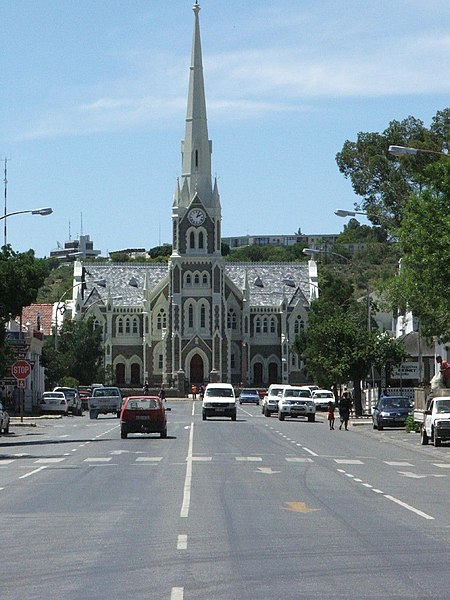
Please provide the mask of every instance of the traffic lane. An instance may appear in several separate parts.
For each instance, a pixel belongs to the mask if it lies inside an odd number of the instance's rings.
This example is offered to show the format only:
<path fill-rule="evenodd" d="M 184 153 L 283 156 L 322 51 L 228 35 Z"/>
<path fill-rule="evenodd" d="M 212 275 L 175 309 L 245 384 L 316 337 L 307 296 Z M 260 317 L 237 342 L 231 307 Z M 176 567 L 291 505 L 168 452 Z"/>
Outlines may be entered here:
<path fill-rule="evenodd" d="M 189 550 L 186 559 L 194 568 L 186 591 L 194 598 L 272 598 L 278 596 L 285 598 L 335 598 L 341 595 L 368 598 L 382 597 L 415 598 L 427 597 L 427 589 L 422 585 L 420 576 L 405 571 L 405 562 L 420 563 L 422 549 L 410 549 L 412 536 L 422 542 L 420 535 L 422 522 L 411 523 L 411 516 L 369 489 L 357 486 L 328 461 L 280 463 L 268 460 L 268 456 L 277 454 L 279 443 L 249 420 L 240 427 L 226 422 L 213 421 L 197 427 L 194 446 L 194 457 L 199 449 L 216 448 L 218 439 L 223 445 L 228 434 L 229 442 L 208 461 L 194 462 L 192 507 L 190 517 Z M 241 448 L 243 434 L 257 448 L 267 450 L 264 461 L 240 460 L 233 453 Z M 433 551 L 435 543 L 424 538 L 423 543 Z M 438 564 L 442 566 L 446 560 L 439 555 Z"/>
<path fill-rule="evenodd" d="M 271 432 L 313 456 L 333 461 L 345 472 L 346 476 L 355 478 L 361 485 L 382 490 L 385 497 L 389 497 L 392 502 L 397 502 L 412 513 L 424 513 L 435 518 L 439 523 L 443 520 L 447 523 L 446 503 L 445 499 L 448 485 L 449 463 L 441 460 L 428 452 L 423 452 L 420 446 L 390 443 L 389 439 L 379 435 L 365 434 L 369 431 L 362 427 L 348 432 L 325 429 L 314 429 L 311 424 L 296 420 L 273 423 L 266 426 Z M 426 494 L 433 489 L 433 502 L 429 502 Z M 421 486 L 416 485 L 416 481 L 421 481 Z"/>
<path fill-rule="evenodd" d="M 178 577 L 176 568 L 178 536 L 177 518 L 181 506 L 186 465 L 186 455 L 190 426 L 185 418 L 173 423 L 174 435 L 165 439 L 149 436 L 134 436 L 124 440 L 118 438 L 106 440 L 112 459 L 105 446 L 102 456 L 96 455 L 86 462 L 81 455 L 71 457 L 70 464 L 49 467 L 10 487 L 7 494 L 2 495 L 3 523 L 12 523 L 2 538 L 11 550 L 7 563 L 0 566 L 0 580 L 3 586 L 2 598 L 48 597 L 58 598 L 169 597 Z M 11 564 L 21 566 L 14 572 L 9 571 Z M 20 575 L 20 584 L 14 582 Z"/>

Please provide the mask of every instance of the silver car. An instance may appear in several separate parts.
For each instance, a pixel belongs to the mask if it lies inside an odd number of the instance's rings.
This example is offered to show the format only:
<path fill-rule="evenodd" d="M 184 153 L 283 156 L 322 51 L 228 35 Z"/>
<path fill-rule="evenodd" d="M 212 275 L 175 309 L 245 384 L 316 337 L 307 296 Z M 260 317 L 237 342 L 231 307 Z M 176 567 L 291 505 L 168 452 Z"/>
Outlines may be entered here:
<path fill-rule="evenodd" d="M 68 387 L 60 387 L 56 387 L 52 390 L 55 392 L 61 392 L 65 395 L 67 402 L 68 407 L 68 411 L 74 415 L 82 416 L 82 404 L 80 396 L 77 389 Z"/>
<path fill-rule="evenodd" d="M 315 421 L 316 406 L 309 390 L 292 386 L 284 389 L 278 403 L 278 417 L 281 422 L 287 417 L 295 418 L 301 416 L 306 417 L 310 423 Z"/>

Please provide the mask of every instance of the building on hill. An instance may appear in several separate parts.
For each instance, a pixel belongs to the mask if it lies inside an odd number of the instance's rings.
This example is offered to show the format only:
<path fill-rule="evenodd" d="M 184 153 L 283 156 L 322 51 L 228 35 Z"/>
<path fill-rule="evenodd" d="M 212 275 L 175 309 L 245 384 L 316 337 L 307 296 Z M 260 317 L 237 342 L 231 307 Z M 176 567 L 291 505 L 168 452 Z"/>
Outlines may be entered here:
<path fill-rule="evenodd" d="M 64 262 L 72 262 L 76 260 L 89 259 L 95 258 L 101 254 L 101 250 L 95 250 L 93 241 L 91 241 L 89 235 L 80 235 L 79 238 L 65 242 L 64 247 L 59 247 L 51 251 L 50 252 L 50 258 L 57 258 Z"/>
<path fill-rule="evenodd" d="M 265 386 L 272 382 L 299 383 L 305 381 L 301 365 L 292 349 L 295 337 L 306 325 L 310 300 L 318 296 L 317 274 L 315 261 L 292 263 L 227 263 L 221 252 L 221 204 L 217 181 L 211 177 L 212 144 L 208 135 L 199 23 L 199 6 L 194 4 L 194 27 L 184 140 L 182 144 L 182 174 L 176 186 L 172 207 L 172 253 L 167 264 L 89 263 L 87 270 L 79 260 L 74 264 L 74 317 L 93 316 L 95 326 L 102 327 L 104 338 L 104 361 L 113 381 L 119 385 L 141 386 L 147 380 L 152 387 L 164 384 L 184 393 L 186 384 L 220 381 Z"/>

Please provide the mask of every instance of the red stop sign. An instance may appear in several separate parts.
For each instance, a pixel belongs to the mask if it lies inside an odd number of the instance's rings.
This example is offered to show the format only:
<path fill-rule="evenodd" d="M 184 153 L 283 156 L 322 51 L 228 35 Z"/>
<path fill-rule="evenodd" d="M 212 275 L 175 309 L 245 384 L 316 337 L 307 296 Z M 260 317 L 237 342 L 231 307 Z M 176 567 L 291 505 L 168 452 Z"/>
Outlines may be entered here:
<path fill-rule="evenodd" d="M 30 375 L 31 371 L 31 366 L 29 362 L 25 360 L 18 360 L 12 365 L 11 370 L 12 374 L 16 379 L 20 380 L 24 380 Z"/>

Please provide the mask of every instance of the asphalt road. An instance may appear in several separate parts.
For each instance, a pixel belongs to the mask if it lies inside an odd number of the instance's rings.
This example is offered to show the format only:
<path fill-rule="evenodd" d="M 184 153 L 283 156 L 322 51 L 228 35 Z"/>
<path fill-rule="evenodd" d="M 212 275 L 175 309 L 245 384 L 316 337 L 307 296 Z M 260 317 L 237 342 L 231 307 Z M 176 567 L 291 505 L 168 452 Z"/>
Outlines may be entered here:
<path fill-rule="evenodd" d="M 450 562 L 449 541 L 450 524 L 449 503 L 450 447 L 419 446 L 419 436 L 399 430 L 372 431 L 369 425 L 350 426 L 350 431 L 330 431 L 321 414 L 315 423 L 264 417 L 256 405 L 238 407 L 238 420 L 201 419 L 200 402 L 167 402 L 172 406 L 167 437 L 137 435 L 121 441 L 118 419 L 106 417 L 91 422 L 87 416 L 39 421 L 36 428 L 12 427 L 10 435 L 0 437 L 0 486 L 1 528 L 0 595 L 1 600 L 57 599 L 62 600 L 132 599 L 179 600 L 254 600 L 375 599 L 432 599 L 449 597 L 447 573 Z"/>

